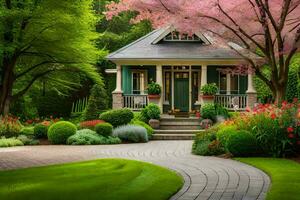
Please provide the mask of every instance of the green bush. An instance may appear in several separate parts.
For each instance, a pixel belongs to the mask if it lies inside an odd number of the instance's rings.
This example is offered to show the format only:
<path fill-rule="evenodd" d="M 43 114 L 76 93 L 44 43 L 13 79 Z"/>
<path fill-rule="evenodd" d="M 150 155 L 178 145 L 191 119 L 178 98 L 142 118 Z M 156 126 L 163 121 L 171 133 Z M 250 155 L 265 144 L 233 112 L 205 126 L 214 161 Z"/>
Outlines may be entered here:
<path fill-rule="evenodd" d="M 235 156 L 239 157 L 252 156 L 257 156 L 259 153 L 259 148 L 257 144 L 257 141 L 254 135 L 253 136 L 250 132 L 243 130 L 239 130 L 241 131 L 238 131 L 234 134 L 230 135 L 226 144 L 226 146 L 227 150 Z"/>
<path fill-rule="evenodd" d="M 143 127 L 134 125 L 123 125 L 125 126 L 121 126 L 113 130 L 113 136 L 117 136 L 118 137 L 122 140 L 133 142 L 148 142 L 147 130 Z"/>
<path fill-rule="evenodd" d="M 35 138 L 47 138 L 48 126 L 41 124 L 36 124 L 34 127 L 34 134 Z"/>
<path fill-rule="evenodd" d="M 158 84 L 154 82 L 151 82 L 148 86 L 148 94 L 153 95 L 160 95 L 161 91 L 161 86 Z"/>
<path fill-rule="evenodd" d="M 161 112 L 159 106 L 155 104 L 151 103 L 149 105 L 142 109 L 141 114 L 142 119 L 146 119 L 144 120 L 148 123 L 149 120 L 152 119 L 160 119 L 160 114 Z"/>
<path fill-rule="evenodd" d="M 48 138 L 51 143 L 56 144 L 66 144 L 67 139 L 72 135 L 74 135 L 75 134 L 77 129 L 75 125 L 70 122 L 64 121 L 59 121 L 61 122 L 57 122 L 51 125 L 48 130 Z"/>
<path fill-rule="evenodd" d="M 92 87 L 90 94 L 91 92 L 88 102 L 88 104 L 83 114 L 83 120 L 91 120 L 96 119 L 99 117 L 100 113 L 108 109 L 108 97 L 104 87 L 96 84 Z"/>
<path fill-rule="evenodd" d="M 217 117 L 220 116 L 224 118 L 224 119 L 228 119 L 230 117 L 228 109 L 227 109 L 224 107 L 217 104 L 215 104 L 215 108 Z"/>
<path fill-rule="evenodd" d="M 32 126 L 28 127 L 23 127 L 21 130 L 20 135 L 33 136 L 34 134 L 34 127 Z"/>
<path fill-rule="evenodd" d="M 142 121 L 133 119 L 130 123 L 130 124 L 135 125 L 141 126 L 145 128 L 147 131 L 147 133 L 149 140 L 152 136 L 154 131 L 153 128 L 144 122 Z"/>
<path fill-rule="evenodd" d="M 231 135 L 235 135 L 237 131 L 236 127 L 234 126 L 221 126 L 219 130 L 218 130 L 216 134 L 217 140 L 219 140 L 221 144 L 222 144 L 225 148 L 228 140 L 228 139 Z"/>
<path fill-rule="evenodd" d="M 113 126 L 111 124 L 107 123 L 101 123 L 103 124 L 98 124 L 95 126 L 95 130 L 97 134 L 107 137 L 112 135 Z"/>
<path fill-rule="evenodd" d="M 19 140 L 15 138 L 7 138 L 7 140 L 4 136 L 3 138 L 0 138 L 0 147 L 8 147 L 19 146 L 23 146 L 24 144 Z"/>
<path fill-rule="evenodd" d="M 13 117 L 9 116 L 0 116 L 0 137 L 3 136 L 7 138 L 18 136 L 20 134 L 22 127 L 22 125 L 18 119 L 18 118 Z"/>
<path fill-rule="evenodd" d="M 27 137 L 29 136 L 24 135 L 20 135 L 16 138 L 19 140 L 25 145 L 37 145 L 39 144 L 39 140 L 37 140 Z"/>
<path fill-rule="evenodd" d="M 72 145 L 89 145 L 108 144 L 117 144 L 121 143 L 121 140 L 117 137 L 110 137 L 112 136 L 106 137 L 102 136 L 97 134 L 96 132 L 89 129 L 81 129 L 83 130 L 78 130 L 75 135 L 70 136 L 67 141 L 67 144 Z"/>
<path fill-rule="evenodd" d="M 299 96 L 299 92 L 298 85 L 300 81 L 298 76 L 299 72 L 298 69 L 293 69 L 291 68 L 288 75 L 288 81 L 286 91 L 286 100 L 290 102 L 292 102 L 294 98 L 298 98 Z"/>
<path fill-rule="evenodd" d="M 201 106 L 201 117 L 204 119 L 210 119 L 214 121 L 216 120 L 217 113 L 216 112 L 215 105 L 211 103 L 207 103 Z"/>
<path fill-rule="evenodd" d="M 214 95 L 218 92 L 218 88 L 216 84 L 217 83 L 211 83 L 209 84 L 205 84 L 205 85 L 201 87 L 201 91 L 203 95 Z"/>
<path fill-rule="evenodd" d="M 104 121 L 109 123 L 114 126 L 112 127 L 117 127 L 119 126 L 128 124 L 133 118 L 134 116 L 132 111 L 128 109 L 123 109 L 112 110 L 105 112 L 100 115 L 100 119 L 104 120 Z"/>

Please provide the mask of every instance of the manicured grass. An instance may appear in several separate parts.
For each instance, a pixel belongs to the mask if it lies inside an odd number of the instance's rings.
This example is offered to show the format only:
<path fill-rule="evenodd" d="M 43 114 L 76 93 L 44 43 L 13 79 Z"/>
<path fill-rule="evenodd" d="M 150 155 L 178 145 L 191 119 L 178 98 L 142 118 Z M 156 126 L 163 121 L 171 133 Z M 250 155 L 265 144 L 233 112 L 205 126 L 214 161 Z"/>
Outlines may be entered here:
<path fill-rule="evenodd" d="M 284 159 L 266 158 L 237 158 L 236 160 L 252 165 L 262 170 L 268 174 L 271 178 L 272 182 L 271 188 L 267 195 L 267 200 L 300 200 L 300 164 L 294 161 Z"/>
<path fill-rule="evenodd" d="M 32 168 L 0 172 L 0 199 L 19 200 L 29 199 L 32 200 L 75 200 L 133 200 L 165 200 L 178 191 L 183 185 L 183 181 L 181 177 L 174 172 L 158 166 L 142 162 L 119 159 L 102 159 L 92 161 Z"/>

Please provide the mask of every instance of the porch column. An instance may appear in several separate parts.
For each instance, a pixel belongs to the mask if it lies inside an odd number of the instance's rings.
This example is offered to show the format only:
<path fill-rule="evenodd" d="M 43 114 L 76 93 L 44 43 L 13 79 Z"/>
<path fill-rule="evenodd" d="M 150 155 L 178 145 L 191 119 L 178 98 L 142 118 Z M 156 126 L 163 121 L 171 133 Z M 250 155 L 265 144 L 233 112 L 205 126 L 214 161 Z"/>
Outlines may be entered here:
<path fill-rule="evenodd" d="M 163 96 L 164 92 L 163 87 L 162 69 L 162 65 L 157 65 L 156 68 L 156 83 L 160 85 L 161 87 L 161 94 L 158 104 L 159 108 L 160 106 L 161 114 L 163 111 Z"/>
<path fill-rule="evenodd" d="M 201 83 L 200 90 L 201 88 L 201 87 L 207 84 L 207 65 L 202 65 L 201 68 Z M 201 92 L 198 94 L 200 94 L 198 98 L 198 101 L 201 103 L 203 103 L 201 96 Z"/>
<path fill-rule="evenodd" d="M 253 85 L 253 74 L 249 73 L 248 76 L 248 88 L 246 92 L 247 96 L 247 107 L 252 108 L 254 107 L 257 102 L 257 93 Z"/>
<path fill-rule="evenodd" d="M 226 82 L 227 80 L 226 85 L 226 94 L 229 95 L 231 94 L 231 74 L 229 73 L 227 74 L 226 75 Z"/>
<path fill-rule="evenodd" d="M 121 65 L 117 65 L 116 68 L 117 68 L 116 79 L 116 89 L 112 92 L 113 106 L 112 104 L 113 109 L 118 109 L 123 108 L 123 99 L 122 82 L 122 74 Z"/>

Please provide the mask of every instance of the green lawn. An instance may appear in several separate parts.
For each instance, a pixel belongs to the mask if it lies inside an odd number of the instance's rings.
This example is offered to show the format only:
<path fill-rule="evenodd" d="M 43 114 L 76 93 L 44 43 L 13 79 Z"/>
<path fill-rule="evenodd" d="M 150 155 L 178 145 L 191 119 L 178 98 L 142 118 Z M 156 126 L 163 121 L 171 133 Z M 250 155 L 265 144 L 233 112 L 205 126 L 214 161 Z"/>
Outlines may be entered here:
<path fill-rule="evenodd" d="M 32 200 L 82 200 L 126 200 L 165 200 L 178 191 L 183 185 L 183 179 L 174 172 L 158 166 L 142 162 L 119 159 L 102 159 L 92 161 L 42 167 L 38 167 L 25 169 L 8 171 L 0 171 L 0 199 L 19 200 L 29 199 Z"/>
<path fill-rule="evenodd" d="M 237 158 L 236 160 L 252 165 L 262 170 L 268 174 L 271 178 L 272 182 L 272 186 L 267 195 L 267 200 L 300 200 L 300 164 L 296 162 L 289 160 L 284 159 L 266 158 Z"/>

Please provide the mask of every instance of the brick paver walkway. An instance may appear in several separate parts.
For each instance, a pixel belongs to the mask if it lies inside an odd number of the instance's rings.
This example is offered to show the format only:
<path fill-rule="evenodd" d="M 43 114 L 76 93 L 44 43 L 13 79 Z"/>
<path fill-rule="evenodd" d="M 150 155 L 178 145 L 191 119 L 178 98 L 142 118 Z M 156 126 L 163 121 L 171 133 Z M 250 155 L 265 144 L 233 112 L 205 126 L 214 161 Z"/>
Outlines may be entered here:
<path fill-rule="evenodd" d="M 185 183 L 182 189 L 170 199 L 190 200 L 219 199 L 264 199 L 270 183 L 268 176 L 261 171 L 255 168 L 233 160 L 210 157 L 195 156 L 190 153 L 191 149 L 192 141 L 153 141 L 144 144 L 101 145 L 97 146 L 27 146 L 22 147 L 0 148 L 0 169 L 3 170 L 62 163 L 100 158 L 123 158 L 147 161 L 176 170 L 184 177 Z"/>

